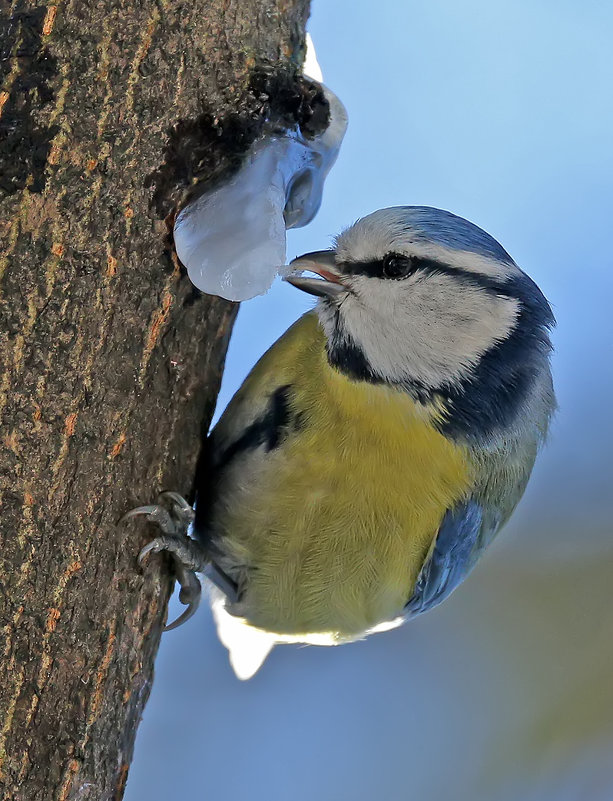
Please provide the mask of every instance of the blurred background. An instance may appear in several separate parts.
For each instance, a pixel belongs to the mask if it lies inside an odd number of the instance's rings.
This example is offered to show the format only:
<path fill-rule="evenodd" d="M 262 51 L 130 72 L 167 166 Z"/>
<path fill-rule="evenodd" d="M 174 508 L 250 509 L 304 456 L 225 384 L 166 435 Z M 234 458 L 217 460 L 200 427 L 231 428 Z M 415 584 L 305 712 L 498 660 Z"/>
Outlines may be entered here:
<path fill-rule="evenodd" d="M 329 178 L 321 211 L 308 228 L 288 234 L 288 256 L 329 246 L 331 235 L 378 207 L 406 204 L 435 205 L 466 217 L 492 233 L 544 290 L 556 312 L 554 372 L 560 407 L 549 445 L 540 456 L 525 498 L 506 529 L 469 578 L 446 603 L 403 628 L 340 648 L 278 647 L 256 677 L 245 684 L 235 680 L 205 604 L 189 624 L 162 637 L 153 691 L 140 728 L 126 795 L 127 801 L 161 801 L 169 798 L 319 801 L 441 801 L 611 801 L 613 797 L 613 415 L 613 247 L 611 243 L 613 178 L 613 6 L 604 2 L 559 0 L 429 0 L 428 4 L 395 0 L 314 0 L 310 27 L 326 82 L 348 106 L 350 125 L 340 157 Z M 218 414 L 257 358 L 312 302 L 290 286 L 277 284 L 268 295 L 243 304 L 231 343 Z"/>

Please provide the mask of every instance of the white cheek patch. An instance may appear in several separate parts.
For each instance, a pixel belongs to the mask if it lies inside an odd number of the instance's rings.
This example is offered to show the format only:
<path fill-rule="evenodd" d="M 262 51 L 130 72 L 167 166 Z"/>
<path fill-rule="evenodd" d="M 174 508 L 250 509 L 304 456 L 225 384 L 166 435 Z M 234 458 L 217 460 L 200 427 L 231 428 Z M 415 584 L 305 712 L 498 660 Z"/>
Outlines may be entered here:
<path fill-rule="evenodd" d="M 481 288 L 464 284 L 445 274 L 412 277 L 404 281 L 393 281 L 357 276 L 352 279 L 353 294 L 347 297 L 340 309 L 341 320 L 347 333 L 363 351 L 373 371 L 384 379 L 399 383 L 410 379 L 431 387 L 458 383 L 469 374 L 487 350 L 507 337 L 516 324 L 519 312 L 519 302 L 513 298 L 495 295 Z M 325 329 L 327 320 L 321 319 Z"/>

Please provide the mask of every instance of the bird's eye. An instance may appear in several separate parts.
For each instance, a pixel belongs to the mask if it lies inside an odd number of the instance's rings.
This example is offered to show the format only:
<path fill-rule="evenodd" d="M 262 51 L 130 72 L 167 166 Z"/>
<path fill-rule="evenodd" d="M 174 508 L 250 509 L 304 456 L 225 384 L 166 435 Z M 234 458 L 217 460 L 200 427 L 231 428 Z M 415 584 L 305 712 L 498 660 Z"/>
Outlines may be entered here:
<path fill-rule="evenodd" d="M 416 268 L 416 260 L 411 257 L 393 253 L 388 253 L 383 260 L 383 275 L 388 278 L 399 279 L 405 278 L 414 272 Z"/>

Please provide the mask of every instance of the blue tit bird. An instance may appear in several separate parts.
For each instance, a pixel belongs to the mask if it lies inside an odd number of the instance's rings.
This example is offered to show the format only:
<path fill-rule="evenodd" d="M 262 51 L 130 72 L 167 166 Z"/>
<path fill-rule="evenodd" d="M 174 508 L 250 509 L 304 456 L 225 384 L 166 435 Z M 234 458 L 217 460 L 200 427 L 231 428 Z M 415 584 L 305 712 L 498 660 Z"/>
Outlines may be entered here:
<path fill-rule="evenodd" d="M 164 532 L 141 552 L 168 550 L 175 556 L 184 601 L 194 608 L 199 587 L 193 571 L 205 572 L 213 584 L 212 603 L 219 634 L 241 679 L 253 675 L 275 643 L 340 644 L 389 628 L 439 604 L 463 581 L 521 498 L 555 406 L 550 364 L 552 311 L 543 294 L 494 238 L 467 220 L 436 208 L 408 206 L 383 209 L 361 219 L 338 236 L 333 249 L 309 253 L 294 260 L 288 283 L 319 298 L 314 309 L 299 319 L 257 363 L 208 437 L 199 470 L 192 540 L 183 533 L 194 515 L 190 506 L 171 493 L 171 510 L 159 505 L 133 510 L 159 522 Z"/>

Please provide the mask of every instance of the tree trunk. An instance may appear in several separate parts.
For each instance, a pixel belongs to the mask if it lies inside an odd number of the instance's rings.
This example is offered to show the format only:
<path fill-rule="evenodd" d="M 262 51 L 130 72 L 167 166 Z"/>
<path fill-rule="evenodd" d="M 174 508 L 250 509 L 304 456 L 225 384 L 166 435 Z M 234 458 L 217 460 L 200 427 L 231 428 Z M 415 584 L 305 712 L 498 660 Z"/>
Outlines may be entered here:
<path fill-rule="evenodd" d="M 144 575 L 135 557 L 151 533 L 142 526 L 116 526 L 120 516 L 132 506 L 153 500 L 161 488 L 190 492 L 202 429 L 207 427 L 213 409 L 235 306 L 194 291 L 177 261 L 169 234 L 176 211 L 191 189 L 235 166 L 267 118 L 284 113 L 297 119 L 301 112 L 295 91 L 281 110 L 274 107 L 274 75 L 295 88 L 303 84 L 294 72 L 302 60 L 308 0 L 60 0 L 52 6 L 14 0 L 0 9 L 0 317 L 0 629 L 0 784 L 3 800 L 121 799 L 131 757 L 136 729 L 151 687 L 153 665 L 171 585 L 169 564 L 152 558 Z"/>

